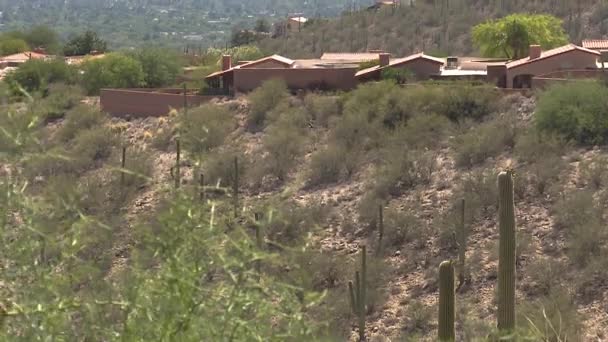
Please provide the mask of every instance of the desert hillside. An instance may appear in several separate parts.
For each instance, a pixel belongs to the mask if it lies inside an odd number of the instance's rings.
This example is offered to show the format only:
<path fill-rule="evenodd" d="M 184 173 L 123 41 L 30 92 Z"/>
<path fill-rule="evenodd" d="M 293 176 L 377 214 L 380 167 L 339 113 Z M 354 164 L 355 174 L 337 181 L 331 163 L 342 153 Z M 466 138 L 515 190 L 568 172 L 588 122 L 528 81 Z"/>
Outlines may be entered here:
<path fill-rule="evenodd" d="M 516 301 L 519 333 L 538 341 L 601 341 L 608 338 L 608 288 L 606 284 L 607 237 L 605 228 L 608 170 L 601 119 L 605 86 L 588 81 L 536 93 L 504 92 L 482 86 L 434 84 L 401 87 L 386 81 L 364 85 L 349 93 L 290 95 L 281 82 L 270 82 L 249 95 L 172 113 L 169 117 L 137 119 L 110 118 L 99 112 L 94 100 L 82 101 L 70 87 L 54 87 L 46 98 L 6 105 L 0 121 L 3 194 L 3 278 L 0 284 L 5 327 L 0 335 L 9 340 L 32 340 L 60 330 L 85 340 L 147 339 L 173 340 L 229 339 L 225 331 L 258 324 L 237 340 L 249 341 L 261 336 L 343 341 L 357 339 L 357 323 L 349 304 L 348 284 L 359 266 L 360 246 L 368 246 L 366 335 L 373 341 L 436 341 L 439 266 L 443 260 L 458 260 L 460 233 L 467 237 L 465 270 L 456 292 L 456 329 L 458 341 L 484 340 L 495 328 L 498 250 L 497 175 L 501 170 L 513 170 L 517 231 L 517 270 Z M 459 229 L 462 198 L 465 204 L 464 230 Z M 271 336 L 259 331 L 273 329 Z M 25 325 L 34 316 L 36 324 Z"/>

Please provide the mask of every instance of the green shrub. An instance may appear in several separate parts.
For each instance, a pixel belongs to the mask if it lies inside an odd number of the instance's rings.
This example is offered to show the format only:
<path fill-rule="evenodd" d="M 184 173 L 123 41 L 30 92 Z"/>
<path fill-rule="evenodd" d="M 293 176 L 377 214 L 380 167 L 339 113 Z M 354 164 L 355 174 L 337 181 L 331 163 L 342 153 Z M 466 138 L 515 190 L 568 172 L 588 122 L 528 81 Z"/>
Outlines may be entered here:
<path fill-rule="evenodd" d="M 84 96 L 82 89 L 80 87 L 73 85 L 68 85 L 61 83 L 50 84 L 48 91 L 48 95 L 41 100 L 40 106 L 43 107 L 44 115 L 46 120 L 55 120 L 64 117 L 67 111 L 75 107 L 80 103 Z"/>
<path fill-rule="evenodd" d="M 200 107 L 188 110 L 187 112 L 180 112 L 177 119 L 180 141 L 183 147 L 194 156 L 199 156 L 223 144 L 227 136 L 234 127 L 234 113 L 225 106 L 220 106 L 207 104 Z"/>
<path fill-rule="evenodd" d="M 513 121 L 509 119 L 498 119 L 483 124 L 456 138 L 454 141 L 453 147 L 456 153 L 455 161 L 458 166 L 468 168 L 484 162 L 488 158 L 497 156 L 502 152 L 514 146 L 515 140 L 516 129 Z"/>
<path fill-rule="evenodd" d="M 225 187 L 232 187 L 235 179 L 234 161 L 235 157 L 239 160 L 238 167 L 241 185 L 246 175 L 248 161 L 242 153 L 232 148 L 227 148 L 214 151 L 208 155 L 203 164 L 203 170 L 205 177 L 205 181 L 207 185 Z"/>
<path fill-rule="evenodd" d="M 85 170 L 94 167 L 96 162 L 108 158 L 111 154 L 117 139 L 108 128 L 101 126 L 79 131 L 73 141 L 73 145 L 70 149 L 70 156 L 79 169 Z"/>
<path fill-rule="evenodd" d="M 560 135 L 584 145 L 595 144 L 603 144 L 608 142 L 608 88 L 596 82 L 583 81 L 554 86 L 542 93 L 538 101 L 535 117 L 537 126 L 540 131 Z"/>
<path fill-rule="evenodd" d="M 328 127 L 331 118 L 341 114 L 341 103 L 339 97 L 323 95 L 313 94 L 311 93 L 306 96 L 304 100 L 304 104 L 309 114 L 315 122 L 317 124 L 322 127 Z"/>
<path fill-rule="evenodd" d="M 312 232 L 316 229 L 318 225 L 325 221 L 328 213 L 327 208 L 320 204 L 316 203 L 304 206 L 293 203 L 285 202 L 276 205 L 271 209 L 273 213 L 270 222 L 264 224 L 264 232 L 267 239 L 282 246 L 296 246 L 303 242 L 308 233 Z"/>
<path fill-rule="evenodd" d="M 129 54 L 141 64 L 144 76 L 143 81 L 146 87 L 155 88 L 167 86 L 174 84 L 177 76 L 181 71 L 180 56 L 174 51 L 157 47 L 147 46 Z"/>
<path fill-rule="evenodd" d="M 416 243 L 416 247 L 420 248 L 424 246 L 425 239 L 423 238 L 425 233 L 425 226 L 422 221 L 418 219 L 415 215 L 408 211 L 400 211 L 395 208 L 390 208 L 385 212 L 384 219 L 383 251 L 401 250 L 406 243 Z"/>
<path fill-rule="evenodd" d="M 443 115 L 454 121 L 460 121 L 464 119 L 469 119 L 480 120 L 495 111 L 498 101 L 498 93 L 489 86 L 473 86 L 457 83 L 447 87 L 441 87 L 434 93 L 437 97 L 428 102 L 432 112 Z"/>
<path fill-rule="evenodd" d="M 20 95 L 20 91 L 16 88 L 18 84 L 27 91 L 31 92 L 45 89 L 49 84 L 61 82 L 61 83 L 72 84 L 76 82 L 77 76 L 76 69 L 68 65 L 62 59 L 53 59 L 48 61 L 37 59 L 31 59 L 24 63 L 17 69 L 7 75 L 6 82 L 12 86 L 14 93 Z"/>
<path fill-rule="evenodd" d="M 270 80 L 265 82 L 258 88 L 249 95 L 249 98 L 251 105 L 248 121 L 248 125 L 250 129 L 260 129 L 265 123 L 268 113 L 275 109 L 281 102 L 287 98 L 289 94 L 285 82 L 281 80 Z"/>
<path fill-rule="evenodd" d="M 599 155 L 589 160 L 583 161 L 580 163 L 580 167 L 581 177 L 584 182 L 592 186 L 592 188 L 596 190 L 601 188 L 608 184 L 608 156 Z"/>
<path fill-rule="evenodd" d="M 384 68 L 381 73 L 381 78 L 384 80 L 391 80 L 398 84 L 403 84 L 407 83 L 415 78 L 415 74 L 411 70 L 407 68 Z"/>
<path fill-rule="evenodd" d="M 405 191 L 419 185 L 426 185 L 430 183 L 432 175 L 436 168 L 436 156 L 434 152 L 429 152 L 409 151 L 400 147 L 394 147 L 385 152 L 384 165 L 379 168 L 375 176 L 375 192 L 383 198 L 390 196 L 399 196 Z"/>
<path fill-rule="evenodd" d="M 66 117 L 61 127 L 56 134 L 58 139 L 65 142 L 72 139 L 81 131 L 101 126 L 107 121 L 107 115 L 101 112 L 97 109 L 91 106 L 85 105 L 80 105 L 67 112 Z"/>
<path fill-rule="evenodd" d="M 303 119 L 296 116 L 303 116 L 303 113 L 294 110 L 292 113 L 286 113 L 268 128 L 262 142 L 266 154 L 264 160 L 265 170 L 269 173 L 275 176 L 280 180 L 284 180 L 288 173 L 295 165 L 305 146 L 306 140 L 305 132 L 301 126 L 297 121 Z"/>
<path fill-rule="evenodd" d="M 92 59 L 85 61 L 82 65 L 83 74 L 82 77 L 82 84 L 88 95 L 97 95 L 102 88 L 128 88 L 141 87 L 145 85 L 145 75 L 141 63 L 136 59 L 120 53 L 111 53 L 101 58 Z"/>
<path fill-rule="evenodd" d="M 522 161 L 527 162 L 534 162 L 542 158 L 554 156 L 563 156 L 568 149 L 567 143 L 560 136 L 544 134 L 533 128 L 529 128 L 523 133 L 517 135 L 514 151 L 515 155 Z"/>
<path fill-rule="evenodd" d="M 413 300 L 408 302 L 406 306 L 406 313 L 405 318 L 403 324 L 403 328 L 408 334 L 417 333 L 426 333 L 430 329 L 433 319 L 435 312 L 432 308 L 426 305 L 421 301 L 417 300 Z"/>
<path fill-rule="evenodd" d="M 520 327 L 529 327 L 530 334 L 538 341 L 578 341 L 582 332 L 582 325 L 575 301 L 565 288 L 561 287 L 551 290 L 548 295 L 530 303 L 524 303 L 523 307 L 519 315 Z"/>
<path fill-rule="evenodd" d="M 325 149 L 318 151 L 312 155 L 309 169 L 310 171 L 308 182 L 308 186 L 315 186 L 325 184 L 330 184 L 339 181 L 344 172 L 344 161 L 347 156 L 347 150 L 342 146 L 333 144 L 326 147 Z"/>
<path fill-rule="evenodd" d="M 408 120 L 406 124 L 398 127 L 392 139 L 394 144 L 402 146 L 404 144 L 411 148 L 420 149 L 428 148 L 431 149 L 440 146 L 447 136 L 450 131 L 451 125 L 449 120 L 443 116 L 435 114 L 423 114 L 419 115 L 415 115 Z"/>
<path fill-rule="evenodd" d="M 77 172 L 76 167 L 70 158 L 69 152 L 61 148 L 53 148 L 48 150 L 42 155 L 38 156 L 35 158 L 27 159 L 24 163 L 24 175 L 31 181 L 32 181 L 39 176 L 47 178 L 56 176 L 60 176 L 64 174 L 73 174 Z"/>

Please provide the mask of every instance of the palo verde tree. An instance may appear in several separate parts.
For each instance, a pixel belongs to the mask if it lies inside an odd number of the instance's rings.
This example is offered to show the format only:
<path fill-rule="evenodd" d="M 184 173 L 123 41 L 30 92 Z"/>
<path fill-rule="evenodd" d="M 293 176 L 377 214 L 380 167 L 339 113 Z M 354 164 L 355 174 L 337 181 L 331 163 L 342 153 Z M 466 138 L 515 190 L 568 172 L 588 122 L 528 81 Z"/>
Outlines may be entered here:
<path fill-rule="evenodd" d="M 489 57 L 504 57 L 512 59 L 518 59 L 527 56 L 529 44 L 538 44 L 544 49 L 549 49 L 568 43 L 568 38 L 563 29 L 561 20 L 550 15 L 541 15 L 513 14 L 497 20 L 488 21 L 475 26 L 472 31 L 472 36 L 474 43 L 484 56 Z"/>

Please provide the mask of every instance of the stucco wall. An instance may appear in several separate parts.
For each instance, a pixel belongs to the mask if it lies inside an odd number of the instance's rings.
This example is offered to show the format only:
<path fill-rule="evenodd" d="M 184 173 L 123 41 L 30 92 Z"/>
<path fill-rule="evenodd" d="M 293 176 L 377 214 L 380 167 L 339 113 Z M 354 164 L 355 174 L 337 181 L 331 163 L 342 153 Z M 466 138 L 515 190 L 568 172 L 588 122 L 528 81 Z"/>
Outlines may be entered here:
<path fill-rule="evenodd" d="M 123 117 L 124 116 L 138 117 L 157 116 L 163 116 L 168 114 L 171 108 L 178 109 L 183 108 L 184 96 L 180 94 L 153 92 L 149 89 L 145 91 L 140 90 L 122 89 L 102 89 L 100 95 L 100 102 L 101 110 L 115 116 Z M 197 106 L 215 97 L 209 96 L 187 95 L 187 100 L 188 106 Z"/>
<path fill-rule="evenodd" d="M 272 79 L 280 79 L 284 80 L 290 89 L 331 89 L 346 90 L 354 88 L 357 83 L 354 76 L 356 69 L 352 68 L 326 69 L 293 69 L 234 69 L 234 86 L 237 92 L 245 92 L 250 91 L 260 86 L 264 81 Z"/>
<path fill-rule="evenodd" d="M 579 69 L 596 68 L 596 62 L 600 57 L 597 55 L 578 50 L 573 50 L 568 52 L 567 52 L 547 58 L 539 60 L 535 62 L 519 66 L 511 69 L 507 69 L 506 77 L 507 81 L 507 87 L 509 88 L 513 87 L 513 79 L 519 75 L 534 75 L 534 76 L 547 74 L 555 71 L 571 69 Z"/>
<path fill-rule="evenodd" d="M 399 69 L 407 69 L 411 70 L 418 79 L 427 79 L 432 75 L 436 75 L 440 73 L 441 69 L 441 64 L 433 62 L 423 59 L 417 59 L 410 62 L 401 65 L 397 65 L 392 68 Z"/>
<path fill-rule="evenodd" d="M 288 66 L 287 65 L 274 60 L 268 60 L 263 62 L 249 66 L 244 67 L 250 69 L 254 69 L 273 68 L 288 68 Z"/>

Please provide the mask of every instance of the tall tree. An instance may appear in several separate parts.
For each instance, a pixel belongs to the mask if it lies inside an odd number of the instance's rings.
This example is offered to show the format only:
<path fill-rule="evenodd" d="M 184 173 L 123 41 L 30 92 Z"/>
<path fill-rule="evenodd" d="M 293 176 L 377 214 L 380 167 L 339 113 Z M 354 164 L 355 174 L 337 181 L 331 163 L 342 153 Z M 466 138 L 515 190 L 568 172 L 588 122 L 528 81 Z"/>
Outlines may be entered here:
<path fill-rule="evenodd" d="M 529 44 L 536 44 L 541 45 L 543 49 L 548 49 L 568 43 L 568 39 L 562 26 L 562 20 L 550 15 L 513 14 L 503 18 L 482 23 L 474 27 L 472 31 L 472 38 L 477 48 L 479 48 L 483 55 L 489 57 L 503 57 L 517 59 L 525 57 L 527 55 Z"/>
<path fill-rule="evenodd" d="M 64 54 L 67 56 L 81 55 L 85 55 L 89 54 L 94 51 L 99 52 L 105 52 L 107 48 L 107 44 L 105 41 L 98 37 L 97 33 L 93 31 L 87 31 L 82 34 L 72 38 L 64 47 Z"/>

